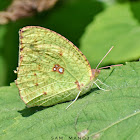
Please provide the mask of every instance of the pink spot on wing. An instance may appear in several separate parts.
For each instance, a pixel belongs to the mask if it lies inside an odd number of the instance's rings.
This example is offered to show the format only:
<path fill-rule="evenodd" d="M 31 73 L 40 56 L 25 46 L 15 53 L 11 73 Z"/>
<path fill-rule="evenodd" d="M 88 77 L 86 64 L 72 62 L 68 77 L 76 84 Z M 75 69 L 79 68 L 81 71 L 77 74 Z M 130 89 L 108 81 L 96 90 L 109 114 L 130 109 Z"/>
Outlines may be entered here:
<path fill-rule="evenodd" d="M 78 90 L 80 90 L 80 86 L 78 81 L 76 80 L 75 84 L 77 85 Z"/>
<path fill-rule="evenodd" d="M 60 64 L 55 64 L 53 68 L 52 67 L 53 72 L 57 72 L 61 74 L 65 73 L 64 72 L 64 68 L 59 65 Z"/>
<path fill-rule="evenodd" d="M 60 67 L 59 66 L 58 71 L 61 75 L 62 74 L 64 73 L 64 68 Z"/>
<path fill-rule="evenodd" d="M 42 93 L 45 95 L 47 95 L 47 92 Z"/>

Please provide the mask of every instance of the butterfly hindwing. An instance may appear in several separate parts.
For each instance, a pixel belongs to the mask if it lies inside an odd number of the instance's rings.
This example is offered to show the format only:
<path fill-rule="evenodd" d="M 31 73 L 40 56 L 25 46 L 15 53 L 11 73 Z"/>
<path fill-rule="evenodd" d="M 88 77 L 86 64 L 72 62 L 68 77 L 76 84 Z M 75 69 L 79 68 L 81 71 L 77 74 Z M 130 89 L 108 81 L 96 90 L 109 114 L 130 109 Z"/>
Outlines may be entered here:
<path fill-rule="evenodd" d="M 90 82 L 90 78 L 92 74 L 90 66 L 84 55 L 80 51 L 80 50 L 64 37 L 48 29 L 36 26 L 28 26 L 21 29 L 19 33 L 20 35 L 19 62 L 19 66 L 17 70 L 18 76 L 16 82 L 19 89 L 20 95 L 24 102 L 29 106 L 48 106 L 56 104 L 60 102 L 71 100 L 75 98 L 79 91 L 81 86 L 85 86 Z"/>

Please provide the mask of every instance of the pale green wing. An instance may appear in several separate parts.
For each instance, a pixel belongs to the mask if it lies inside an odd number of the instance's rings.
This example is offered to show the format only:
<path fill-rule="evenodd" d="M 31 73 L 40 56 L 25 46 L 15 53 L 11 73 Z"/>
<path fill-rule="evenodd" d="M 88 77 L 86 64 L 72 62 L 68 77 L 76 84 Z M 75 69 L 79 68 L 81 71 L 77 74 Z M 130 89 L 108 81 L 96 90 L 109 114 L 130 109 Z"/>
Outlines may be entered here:
<path fill-rule="evenodd" d="M 80 50 L 64 37 L 48 29 L 36 26 L 28 26 L 21 29 L 19 33 L 20 35 L 19 61 L 17 72 L 18 76 L 17 77 L 16 83 L 19 89 L 20 95 L 23 101 L 29 106 L 48 106 L 56 104 L 62 102 L 74 99 L 80 90 L 90 83 L 92 75 L 92 72 L 89 64 L 86 58 L 80 51 Z"/>

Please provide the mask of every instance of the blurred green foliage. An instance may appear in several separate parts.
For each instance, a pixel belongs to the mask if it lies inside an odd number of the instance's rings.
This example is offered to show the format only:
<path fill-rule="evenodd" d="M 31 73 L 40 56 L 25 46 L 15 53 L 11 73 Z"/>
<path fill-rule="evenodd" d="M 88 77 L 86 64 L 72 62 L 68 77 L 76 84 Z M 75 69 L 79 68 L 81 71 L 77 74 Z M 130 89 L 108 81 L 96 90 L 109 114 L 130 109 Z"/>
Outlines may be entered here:
<path fill-rule="evenodd" d="M 4 10 L 11 4 L 12 0 L 5 0 L 7 1 L 0 0 L 1 5 L 0 3 L 0 9 L 1 11 Z"/>
<path fill-rule="evenodd" d="M 113 12 L 113 8 L 119 1 L 111 2 L 92 0 L 66 0 L 68 1 L 62 0 L 58 0 L 57 4 L 50 10 L 39 13 L 37 13 L 33 16 L 18 20 L 14 22 L 11 22 L 5 25 L 0 25 L 0 86 L 8 85 L 16 79 L 16 74 L 12 71 L 15 70 L 17 66 L 18 62 L 18 44 L 19 44 L 18 40 L 19 36 L 18 33 L 19 29 L 25 26 L 29 25 L 33 25 L 42 26 L 48 28 L 57 32 L 64 36 L 75 44 L 78 48 L 82 50 L 90 62 L 92 67 L 95 67 L 100 60 L 107 51 L 111 44 L 114 45 L 117 43 L 112 39 L 117 37 L 113 36 L 116 35 L 115 33 L 119 28 L 120 34 L 117 34 L 119 37 L 122 33 L 120 32 L 125 32 L 126 36 L 125 39 L 121 38 L 120 43 L 121 45 L 117 44 L 117 47 L 123 48 L 119 51 L 114 49 L 112 56 L 105 59 L 101 66 L 105 66 L 111 64 L 123 63 L 127 61 L 139 60 L 138 51 L 140 50 L 138 49 L 139 43 L 138 37 L 139 31 L 138 32 L 140 18 L 139 11 L 140 1 L 132 2 L 121 2 L 121 7 L 120 12 Z M 137 24 L 137 28 L 133 25 L 131 26 L 131 30 L 136 29 L 137 31 L 137 38 L 135 38 L 135 33 L 133 39 L 132 36 L 125 25 L 128 21 L 128 24 L 134 23 Z M 11 0 L 4 1 L 0 0 L 1 4 L 0 6 L 0 10 L 4 10 L 11 2 Z M 128 10 L 125 11 L 126 15 L 131 13 L 131 19 L 127 21 L 128 16 L 121 17 L 121 12 L 123 12 L 123 8 Z M 123 42 L 128 40 L 130 42 L 136 42 L 127 49 Z M 132 54 L 128 57 L 121 57 L 117 62 L 117 56 L 122 54 L 123 56 L 125 50 L 127 50 L 127 52 L 124 56 L 128 56 L 130 52 Z M 108 17 L 107 22 L 103 19 L 105 14 L 107 18 L 109 12 L 107 13 L 111 7 L 110 13 L 111 17 Z M 97 19 L 101 21 L 104 28 L 98 27 Z M 93 39 L 98 41 L 89 43 L 89 40 Z M 118 26 L 119 17 L 122 22 Z M 110 31 L 105 34 L 101 31 Z M 116 23 L 115 28 L 113 25 Z M 107 42 L 109 43 L 105 43 L 105 39 Z M 82 43 L 85 41 L 88 43 Z M 87 33 L 90 31 L 91 34 Z M 104 39 L 104 34 L 106 38 Z M 110 59 L 113 61 L 108 61 Z M 125 23 L 124 25 L 123 20 Z M 123 52 L 120 51 L 123 50 Z"/>
<path fill-rule="evenodd" d="M 99 62 L 112 45 L 114 48 L 108 56 L 101 64 L 100 66 L 104 66 L 106 65 L 113 64 L 122 63 L 134 60 L 137 60 L 140 56 L 140 42 L 139 38 L 140 34 L 140 27 L 138 21 L 135 19 L 133 13 L 132 15 L 130 4 L 126 3 L 127 4 L 116 4 L 113 6 L 108 7 L 106 10 L 98 15 L 95 20 L 88 25 L 83 36 L 82 37 L 80 43 L 80 47 L 81 51 L 85 54 L 91 65 L 91 66 L 95 68 Z"/>

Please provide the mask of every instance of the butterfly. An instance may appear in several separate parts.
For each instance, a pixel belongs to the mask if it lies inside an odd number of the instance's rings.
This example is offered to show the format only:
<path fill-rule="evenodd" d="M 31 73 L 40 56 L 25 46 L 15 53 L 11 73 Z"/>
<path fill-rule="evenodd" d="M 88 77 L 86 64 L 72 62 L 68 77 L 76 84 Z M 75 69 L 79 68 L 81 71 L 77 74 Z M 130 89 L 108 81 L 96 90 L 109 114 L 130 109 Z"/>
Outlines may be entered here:
<path fill-rule="evenodd" d="M 42 27 L 36 26 L 27 26 L 20 29 L 19 34 L 19 58 L 17 70 L 17 80 L 15 81 L 19 91 L 21 99 L 23 100 L 28 107 L 41 106 L 51 106 L 63 102 L 67 101 L 74 100 L 67 108 L 76 101 L 78 97 L 88 92 L 92 87 L 94 83 L 100 88 L 96 83 L 97 77 L 101 71 L 97 69 L 91 69 L 90 65 L 88 61 L 81 51 L 71 42 L 64 37 L 57 33 L 48 29 Z"/>

